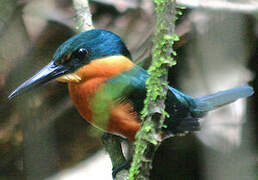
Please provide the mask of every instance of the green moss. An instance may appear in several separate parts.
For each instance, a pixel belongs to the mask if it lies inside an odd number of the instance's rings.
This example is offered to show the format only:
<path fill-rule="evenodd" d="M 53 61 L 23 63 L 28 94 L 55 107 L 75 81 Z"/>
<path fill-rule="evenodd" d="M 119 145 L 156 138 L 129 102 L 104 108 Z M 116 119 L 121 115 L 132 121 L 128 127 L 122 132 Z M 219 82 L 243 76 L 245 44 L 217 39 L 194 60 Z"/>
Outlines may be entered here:
<path fill-rule="evenodd" d="M 187 8 L 186 6 L 177 5 L 176 8 L 181 9 L 183 10 Z"/>
<path fill-rule="evenodd" d="M 129 177 L 129 180 L 133 180 L 134 179 L 134 175 L 139 173 L 140 172 L 139 168 L 140 169 L 141 158 L 137 158 L 137 157 L 141 157 L 142 155 L 145 151 L 147 147 L 146 143 L 144 142 L 147 140 L 149 140 L 149 142 L 155 145 L 159 144 L 158 143 L 157 141 L 149 137 L 146 134 L 153 129 L 154 124 L 150 122 L 146 122 L 148 123 L 144 123 L 143 127 L 141 128 L 144 133 L 145 131 L 145 134 L 143 134 L 137 133 L 136 138 L 141 140 L 135 142 L 135 146 L 137 147 L 135 150 L 134 160 L 133 161 L 131 165 Z M 139 137 L 140 136 L 142 137 Z"/>
<path fill-rule="evenodd" d="M 172 20 L 167 17 L 166 10 L 168 3 L 175 2 L 172 0 L 153 0 L 156 4 L 155 11 L 157 15 L 156 30 L 153 39 L 152 60 L 153 58 L 152 64 L 147 72 L 150 74 L 150 78 L 146 80 L 147 91 L 146 98 L 144 101 L 144 107 L 141 113 L 142 114 L 141 119 L 143 120 L 147 118 L 150 114 L 148 110 L 152 107 L 158 106 L 155 103 L 157 98 L 163 99 L 165 101 L 167 89 L 166 90 L 168 82 L 159 80 L 162 77 L 166 77 L 168 71 L 168 67 L 177 64 L 174 58 L 177 54 L 172 47 L 175 41 L 179 41 L 179 37 L 174 32 L 171 32 L 170 26 L 171 22 L 176 21 L 176 15 L 182 15 L 182 12 L 176 12 Z M 147 147 L 146 142 L 156 145 L 160 142 L 148 136 L 148 133 L 154 129 L 155 123 L 151 121 L 145 121 L 142 126 L 140 131 L 136 134 L 136 150 L 130 170 L 129 176 L 129 180 L 134 180 L 135 175 L 140 172 L 140 168 L 141 158 L 145 151 Z M 167 127 L 163 125 L 164 118 L 170 115 L 165 111 L 165 107 L 161 107 L 162 117 L 161 127 Z"/>
<path fill-rule="evenodd" d="M 181 15 L 179 16 L 183 15 L 183 12 L 182 11 L 177 11 L 177 15 Z"/>

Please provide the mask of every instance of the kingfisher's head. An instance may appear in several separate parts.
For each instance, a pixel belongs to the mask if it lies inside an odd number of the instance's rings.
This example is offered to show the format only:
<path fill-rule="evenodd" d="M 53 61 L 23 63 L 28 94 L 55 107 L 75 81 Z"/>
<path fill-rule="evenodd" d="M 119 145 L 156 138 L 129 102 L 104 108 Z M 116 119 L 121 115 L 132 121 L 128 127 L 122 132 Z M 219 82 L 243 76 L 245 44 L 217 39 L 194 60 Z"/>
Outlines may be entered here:
<path fill-rule="evenodd" d="M 130 60 L 130 54 L 128 50 L 122 41 L 120 37 L 113 33 L 102 29 L 92 29 L 94 30 L 86 31 L 74 36 L 66 41 L 57 49 L 52 59 L 48 65 L 47 65 L 32 77 L 26 81 L 10 94 L 9 97 L 10 98 L 27 91 L 35 87 L 43 84 L 53 79 L 61 80 L 64 78 L 70 78 L 69 75 L 84 66 L 88 64 L 93 60 L 107 57 L 117 55 L 122 55 L 128 57 Z M 76 78 L 77 77 L 71 77 Z"/>

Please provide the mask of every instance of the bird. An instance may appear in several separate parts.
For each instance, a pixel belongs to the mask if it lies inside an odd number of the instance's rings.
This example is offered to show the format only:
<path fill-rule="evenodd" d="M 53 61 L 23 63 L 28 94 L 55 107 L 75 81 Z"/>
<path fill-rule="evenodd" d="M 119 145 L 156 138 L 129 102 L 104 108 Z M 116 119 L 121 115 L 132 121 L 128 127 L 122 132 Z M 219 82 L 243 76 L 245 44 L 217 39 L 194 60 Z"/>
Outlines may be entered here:
<path fill-rule="evenodd" d="M 91 124 L 105 132 L 118 135 L 125 137 L 131 142 L 135 142 L 135 136 L 141 125 L 141 111 L 144 105 L 144 100 L 146 96 L 146 81 L 149 76 L 147 71 L 133 62 L 129 51 L 120 37 L 114 33 L 103 29 L 93 29 L 78 34 L 72 37 L 59 46 L 49 64 L 44 67 L 40 71 L 23 83 L 8 96 L 9 99 L 42 85 L 54 79 L 68 84 L 69 93 L 74 104 L 81 116 Z M 168 85 L 168 91 L 165 102 L 165 110 L 169 115 L 164 122 L 164 126 L 162 130 L 165 135 L 171 134 L 175 135 L 200 130 L 200 126 L 199 119 L 204 116 L 207 112 L 222 106 L 233 102 L 240 98 L 251 96 L 254 92 L 253 88 L 247 85 L 246 85 L 196 98 L 190 96 Z"/>
<path fill-rule="evenodd" d="M 11 92 L 8 98 L 11 99 L 23 93 L 25 93 L 54 79 L 61 82 L 67 83 L 70 96 L 76 108 L 82 117 L 91 124 L 96 127 L 107 133 L 118 135 L 126 138 L 131 143 L 135 141 L 135 136 L 141 126 L 141 111 L 143 108 L 147 90 L 146 85 L 146 81 L 150 76 L 147 71 L 133 62 L 131 54 L 120 37 L 112 32 L 102 29 L 94 29 L 77 34 L 72 37 L 59 46 L 53 56 L 51 61 L 38 72 Z M 246 85 L 195 98 L 188 95 L 168 85 L 168 90 L 165 102 L 165 110 L 169 115 L 165 119 L 162 129 L 163 137 L 199 131 L 201 128 L 199 121 L 207 112 L 233 102 L 240 98 L 245 98 L 252 95 L 254 91 L 252 87 Z M 117 172 L 129 166 L 132 155 L 130 155 L 126 162 L 113 168 L 112 175 L 114 179 Z"/>

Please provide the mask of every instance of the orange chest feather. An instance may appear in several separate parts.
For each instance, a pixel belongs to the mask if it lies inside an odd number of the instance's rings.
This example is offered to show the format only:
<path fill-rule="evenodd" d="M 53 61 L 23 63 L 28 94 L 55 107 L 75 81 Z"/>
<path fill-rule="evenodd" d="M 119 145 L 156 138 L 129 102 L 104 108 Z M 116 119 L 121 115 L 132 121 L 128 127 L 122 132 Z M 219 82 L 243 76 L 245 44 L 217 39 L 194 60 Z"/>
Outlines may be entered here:
<path fill-rule="evenodd" d="M 131 103 L 116 104 L 111 101 L 106 101 L 105 97 L 100 96 L 97 101 L 92 101 L 92 99 L 96 99 L 96 92 L 105 86 L 105 82 L 109 79 L 116 76 L 125 71 L 132 69 L 134 65 L 128 58 L 118 55 L 120 56 L 113 56 L 100 59 L 92 61 L 90 64 L 84 66 L 75 72 L 77 77 L 78 75 L 82 81 L 78 82 L 68 82 L 68 86 L 71 97 L 77 109 L 84 118 L 92 124 L 100 128 L 105 131 L 112 133 L 124 135 L 133 141 L 134 137 L 140 126 L 136 112 L 132 112 L 133 108 Z M 97 108 L 99 107 L 98 103 L 100 103 L 101 108 Z M 108 96 L 110 94 L 105 94 Z"/>
<path fill-rule="evenodd" d="M 73 101 L 77 109 L 81 115 L 83 117 L 92 124 L 97 127 L 103 130 L 111 133 L 118 134 L 122 135 L 128 138 L 129 140 L 134 141 L 135 134 L 139 130 L 140 126 L 140 122 L 139 122 L 137 114 L 133 112 L 133 108 L 132 104 L 128 103 L 119 104 L 115 105 L 111 103 L 106 105 L 109 107 L 105 112 L 101 111 L 96 114 L 96 111 L 92 111 L 91 101 L 94 97 L 96 92 L 99 88 L 103 87 L 102 85 L 108 78 L 94 78 L 82 83 L 69 83 L 68 85 L 70 94 Z M 108 114 L 108 119 L 99 119 L 98 116 L 103 117 L 103 114 Z M 98 103 L 103 103 L 102 101 Z"/>
<path fill-rule="evenodd" d="M 89 105 L 90 103 L 91 98 L 93 98 L 97 89 L 107 78 L 101 77 L 103 78 L 94 78 L 89 80 L 82 83 L 68 83 L 68 87 L 70 95 L 76 107 L 82 116 L 90 122 L 93 122 L 91 110 Z"/>
<path fill-rule="evenodd" d="M 92 114 L 91 109 L 89 106 L 91 100 L 94 96 L 96 91 L 106 80 L 115 76 L 129 69 L 133 68 L 134 64 L 126 57 L 121 55 L 112 56 L 94 60 L 88 64 L 82 67 L 72 74 L 76 74 L 81 80 L 78 82 L 69 81 L 68 77 L 68 82 L 69 92 L 74 103 L 76 107 L 84 118 L 85 118 L 92 123 Z"/>
<path fill-rule="evenodd" d="M 115 56 L 106 57 L 101 59 L 97 59 L 90 62 L 90 64 L 84 66 L 75 72 L 80 78 L 81 76 L 82 81 L 93 78 L 100 77 L 108 77 L 110 78 L 115 76 L 127 70 L 129 70 L 133 68 L 134 66 L 134 64 L 127 58 L 123 56 L 119 55 Z"/>

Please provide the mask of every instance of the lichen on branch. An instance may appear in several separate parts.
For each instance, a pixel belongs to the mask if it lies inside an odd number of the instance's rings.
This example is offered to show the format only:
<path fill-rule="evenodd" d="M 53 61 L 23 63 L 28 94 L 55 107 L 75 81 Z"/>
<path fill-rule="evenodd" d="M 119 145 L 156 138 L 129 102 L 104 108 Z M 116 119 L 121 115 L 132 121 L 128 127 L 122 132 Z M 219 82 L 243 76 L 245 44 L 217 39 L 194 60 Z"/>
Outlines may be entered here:
<path fill-rule="evenodd" d="M 178 36 L 175 33 L 175 27 L 176 15 L 180 14 L 176 10 L 176 5 L 174 0 L 154 0 L 156 5 L 155 9 L 156 15 L 156 28 L 153 39 L 152 59 L 152 63 L 148 71 L 150 76 L 146 82 L 147 91 L 146 98 L 144 102 L 144 108 L 142 111 L 142 117 L 143 123 L 141 128 L 136 136 L 135 148 L 135 152 L 129 174 L 129 179 L 132 180 L 144 179 L 149 179 L 150 171 L 152 167 L 152 160 L 155 152 L 162 140 L 161 131 L 165 117 L 169 115 L 165 111 L 165 102 L 167 91 L 167 80 L 168 68 L 176 64 L 176 62 L 173 57 L 176 56 L 176 52 L 173 49 L 173 45 L 175 41 L 179 40 Z"/>

